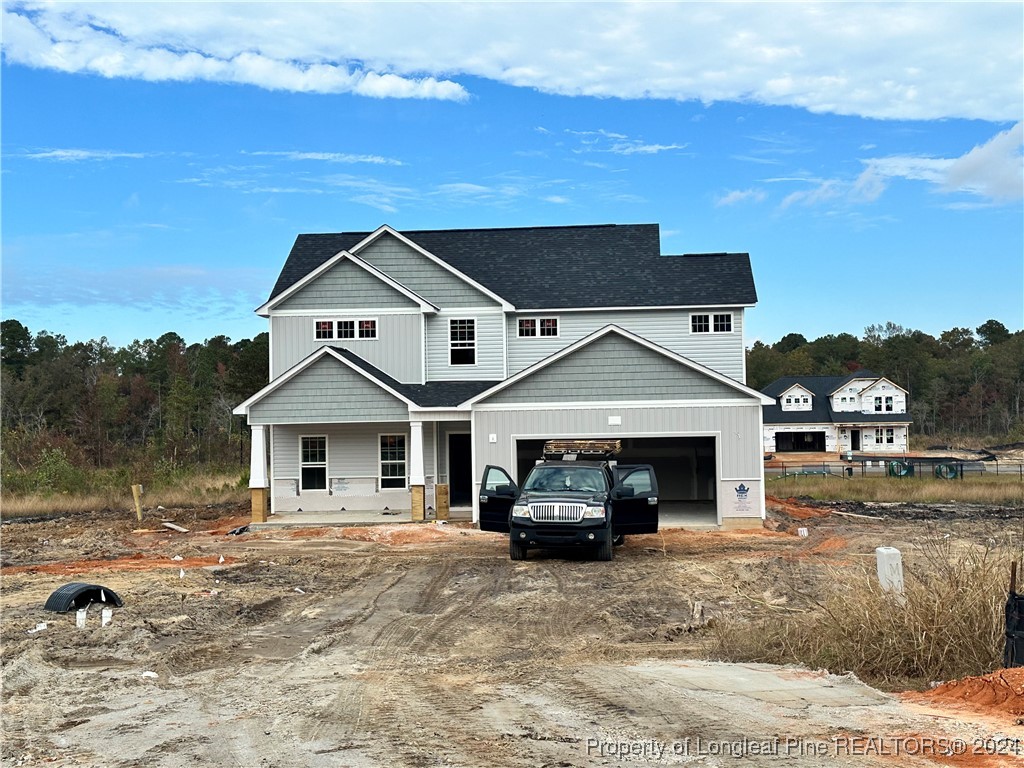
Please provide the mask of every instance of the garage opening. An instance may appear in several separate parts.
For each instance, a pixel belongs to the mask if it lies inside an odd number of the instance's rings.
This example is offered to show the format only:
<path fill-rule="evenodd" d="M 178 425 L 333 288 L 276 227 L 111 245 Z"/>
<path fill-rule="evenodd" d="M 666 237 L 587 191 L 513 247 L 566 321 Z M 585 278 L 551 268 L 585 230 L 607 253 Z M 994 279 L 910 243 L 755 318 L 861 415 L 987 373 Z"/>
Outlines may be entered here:
<path fill-rule="evenodd" d="M 775 438 L 776 446 L 776 452 L 824 452 L 826 448 L 826 436 L 824 431 L 808 431 L 806 432 L 776 432 Z"/>
<path fill-rule="evenodd" d="M 714 511 L 713 517 L 717 517 L 715 492 L 718 476 L 715 460 L 715 437 L 621 437 L 609 435 L 605 439 L 617 439 L 623 441 L 623 452 L 616 457 L 619 464 L 651 464 L 657 477 L 658 497 L 664 513 L 688 504 L 690 508 Z M 516 481 L 520 483 L 541 456 L 544 446 L 544 439 L 516 440 Z M 567 435 L 553 435 L 551 439 Z"/>

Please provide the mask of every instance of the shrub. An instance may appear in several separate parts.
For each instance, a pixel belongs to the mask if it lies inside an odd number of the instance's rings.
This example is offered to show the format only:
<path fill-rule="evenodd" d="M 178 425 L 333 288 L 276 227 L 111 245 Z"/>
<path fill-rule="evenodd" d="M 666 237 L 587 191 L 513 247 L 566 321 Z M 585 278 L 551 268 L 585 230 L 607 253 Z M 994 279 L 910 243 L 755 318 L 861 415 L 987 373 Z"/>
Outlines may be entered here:
<path fill-rule="evenodd" d="M 808 613 L 769 617 L 754 623 L 728 619 L 713 627 L 708 655 L 719 660 L 801 664 L 837 673 L 852 672 L 870 684 L 890 689 L 925 686 L 931 682 L 987 673 L 1001 666 L 1004 626 L 1004 608 L 1012 549 L 991 542 L 981 547 L 942 539 L 905 562 L 905 589 L 902 598 L 879 588 L 873 561 L 830 571 L 828 592 Z"/>

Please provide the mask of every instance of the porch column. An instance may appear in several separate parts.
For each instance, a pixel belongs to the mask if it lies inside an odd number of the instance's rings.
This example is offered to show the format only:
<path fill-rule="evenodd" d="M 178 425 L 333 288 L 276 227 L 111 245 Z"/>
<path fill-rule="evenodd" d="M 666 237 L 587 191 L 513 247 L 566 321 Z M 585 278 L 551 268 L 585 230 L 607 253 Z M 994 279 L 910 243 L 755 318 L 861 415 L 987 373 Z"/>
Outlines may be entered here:
<path fill-rule="evenodd" d="M 251 430 L 250 475 L 249 485 L 251 496 L 252 522 L 266 522 L 269 491 L 269 484 L 266 457 L 266 427 L 262 425 L 252 425 Z"/>
<path fill-rule="evenodd" d="M 421 521 L 425 519 L 425 483 L 423 437 L 423 421 L 410 421 L 409 467 L 409 480 L 411 495 L 411 519 Z"/>

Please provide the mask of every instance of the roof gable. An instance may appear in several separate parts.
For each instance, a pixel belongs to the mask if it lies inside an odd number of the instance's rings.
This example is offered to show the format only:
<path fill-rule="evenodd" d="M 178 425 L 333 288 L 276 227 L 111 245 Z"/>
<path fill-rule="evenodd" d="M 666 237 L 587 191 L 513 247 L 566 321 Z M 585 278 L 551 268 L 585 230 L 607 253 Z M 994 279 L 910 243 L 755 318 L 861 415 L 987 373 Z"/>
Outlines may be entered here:
<path fill-rule="evenodd" d="M 564 402 L 573 402 L 599 399 L 634 400 L 734 398 L 738 395 L 749 396 L 762 405 L 773 403 L 770 399 L 738 382 L 617 326 L 608 325 L 486 390 L 468 401 L 467 405 L 544 399 L 555 403 L 559 392 L 565 391 Z M 593 364 L 596 359 L 598 368 L 611 365 L 613 361 L 627 360 L 631 372 L 625 390 L 616 384 L 590 386 L 591 380 L 580 380 L 576 368 Z M 545 389 L 541 396 L 529 386 L 520 386 L 531 379 Z M 649 394 L 644 396 L 632 395 L 647 374 L 644 386 Z"/>
<path fill-rule="evenodd" d="M 654 224 L 444 230 L 419 230 L 399 232 L 385 226 L 373 232 L 298 235 L 271 295 L 272 300 L 341 251 L 362 251 L 386 234 L 405 242 L 504 303 L 520 310 L 625 307 L 753 306 L 757 300 L 749 257 L 746 253 L 668 256 L 661 254 L 659 228 Z"/>

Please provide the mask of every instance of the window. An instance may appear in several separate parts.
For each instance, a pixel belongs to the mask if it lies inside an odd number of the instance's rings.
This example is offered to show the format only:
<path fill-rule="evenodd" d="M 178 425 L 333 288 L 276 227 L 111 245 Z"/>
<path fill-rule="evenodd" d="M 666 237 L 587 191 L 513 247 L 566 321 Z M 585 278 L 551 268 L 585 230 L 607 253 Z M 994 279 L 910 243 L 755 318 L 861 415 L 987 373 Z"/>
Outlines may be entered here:
<path fill-rule="evenodd" d="M 885 411 L 889 412 L 893 412 L 893 397 L 888 395 L 885 399 Z"/>
<path fill-rule="evenodd" d="M 884 430 L 881 428 L 877 428 L 875 431 L 875 443 L 879 444 L 883 443 L 884 439 Z"/>
<path fill-rule="evenodd" d="M 474 365 L 476 348 L 475 333 L 475 319 L 452 319 L 450 323 L 450 365 Z"/>
<path fill-rule="evenodd" d="M 522 338 L 529 337 L 556 337 L 559 335 L 557 318 L 520 318 L 518 321 L 518 336 Z"/>
<path fill-rule="evenodd" d="M 809 398 L 807 397 L 802 397 L 802 403 L 804 404 L 808 404 L 809 402 Z"/>
<path fill-rule="evenodd" d="M 327 436 L 302 436 L 300 440 L 300 490 L 327 490 Z"/>
<path fill-rule="evenodd" d="M 358 320 L 358 338 L 363 339 L 377 339 L 377 323 L 375 319 Z"/>
<path fill-rule="evenodd" d="M 706 314 L 696 314 L 691 316 L 691 333 L 710 333 L 710 316 Z"/>
<path fill-rule="evenodd" d="M 885 432 L 886 444 L 894 444 L 894 428 L 887 428 Z"/>
<path fill-rule="evenodd" d="M 518 337 L 535 337 L 537 334 L 537 320 L 522 318 L 518 320 Z"/>
<path fill-rule="evenodd" d="M 878 412 L 882 412 L 882 397 L 874 397 L 874 411 Z"/>
<path fill-rule="evenodd" d="M 364 339 L 377 340 L 377 319 L 348 319 L 337 321 L 336 327 L 337 339 L 343 340 Z M 334 321 L 316 321 L 316 339 L 323 340 L 335 338 L 335 326 Z"/>
<path fill-rule="evenodd" d="M 714 314 L 713 328 L 715 333 L 726 333 L 732 331 L 732 314 Z"/>
<path fill-rule="evenodd" d="M 380 488 L 406 488 L 406 435 L 380 435 Z"/>
<path fill-rule="evenodd" d="M 788 405 L 792 404 L 792 397 L 787 397 L 785 402 Z"/>

